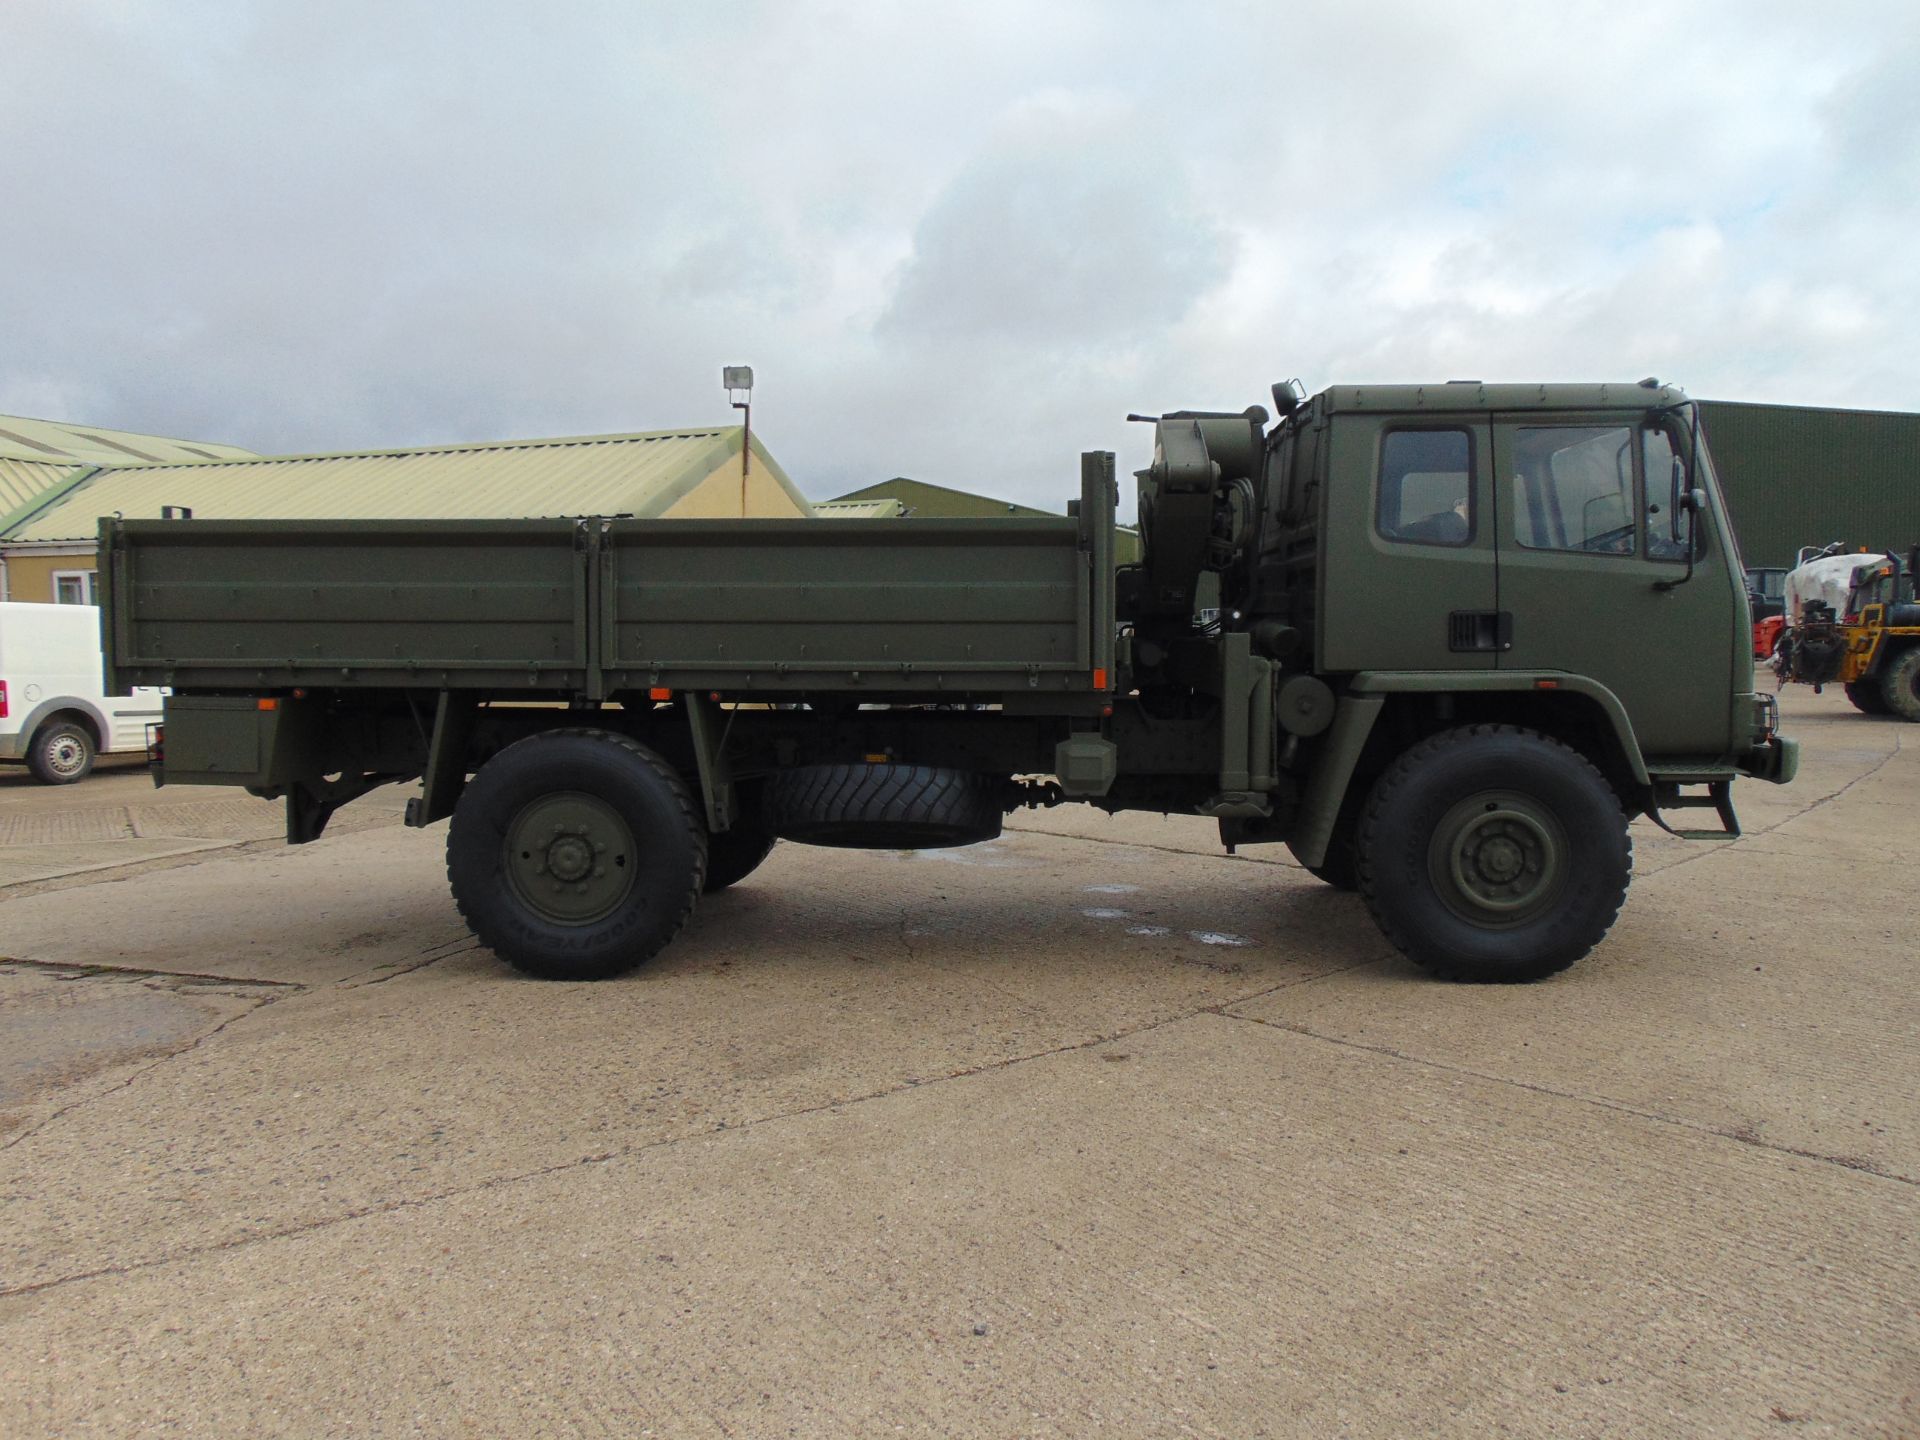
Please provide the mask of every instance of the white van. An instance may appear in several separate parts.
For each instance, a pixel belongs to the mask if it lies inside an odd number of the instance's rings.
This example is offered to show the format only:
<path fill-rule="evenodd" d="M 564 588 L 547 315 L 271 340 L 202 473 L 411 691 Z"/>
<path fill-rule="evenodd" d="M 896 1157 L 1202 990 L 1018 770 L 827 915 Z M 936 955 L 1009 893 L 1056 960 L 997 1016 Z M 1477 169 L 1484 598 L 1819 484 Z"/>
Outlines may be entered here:
<path fill-rule="evenodd" d="M 39 780 L 51 784 L 74 783 L 89 774 L 97 752 L 144 750 L 146 725 L 161 720 L 163 690 L 137 688 L 128 698 L 103 695 L 99 610 L 93 606 L 0 602 L 0 761 L 24 761 Z"/>

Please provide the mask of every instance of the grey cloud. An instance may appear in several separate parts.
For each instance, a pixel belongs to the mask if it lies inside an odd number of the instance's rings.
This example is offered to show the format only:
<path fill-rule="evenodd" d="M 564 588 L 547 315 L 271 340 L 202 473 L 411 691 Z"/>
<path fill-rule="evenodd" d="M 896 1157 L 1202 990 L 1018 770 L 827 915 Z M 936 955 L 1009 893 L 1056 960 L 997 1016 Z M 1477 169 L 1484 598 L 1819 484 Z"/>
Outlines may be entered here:
<path fill-rule="evenodd" d="M 1898 407 L 1920 405 L 1919 309 L 1906 252 L 1920 222 L 1913 74 L 1920 19 L 1879 4 L 1718 3 L 1628 15 L 1596 0 L 1560 4 L 1199 6 L 986 0 L 964 9 L 807 2 L 711 7 L 177 0 L 143 7 L 88 0 L 11 0 L 0 12 L 0 331 L 0 409 L 275 448 L 340 448 L 727 421 L 719 365 L 757 367 L 756 428 L 804 486 L 821 495 L 902 472 L 1051 504 L 1072 490 L 1077 451 L 1105 445 L 1134 467 L 1146 443 L 1126 409 L 1253 403 L 1273 380 L 1634 377 L 1653 369 L 1713 396 Z"/>
<path fill-rule="evenodd" d="M 877 328 L 885 338 L 925 342 L 989 336 L 997 346 L 1065 350 L 1149 343 L 1159 329 L 1176 321 L 1224 274 L 1232 244 L 1212 215 L 1198 203 L 1181 165 L 1158 145 L 1143 145 L 1133 125 L 1091 128 L 1041 121 L 1008 136 L 959 175 L 931 205 L 915 230 L 913 251 Z"/>

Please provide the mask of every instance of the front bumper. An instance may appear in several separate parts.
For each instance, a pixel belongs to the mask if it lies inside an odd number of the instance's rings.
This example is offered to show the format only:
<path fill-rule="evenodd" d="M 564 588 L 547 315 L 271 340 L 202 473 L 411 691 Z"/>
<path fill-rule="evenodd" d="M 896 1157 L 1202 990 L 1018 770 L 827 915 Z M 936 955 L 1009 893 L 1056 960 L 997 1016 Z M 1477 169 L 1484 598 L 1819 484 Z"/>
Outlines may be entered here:
<path fill-rule="evenodd" d="M 1748 753 L 1738 764 L 1738 768 L 1747 776 L 1777 784 L 1790 783 L 1797 774 L 1801 747 L 1797 739 L 1775 735 Z"/>

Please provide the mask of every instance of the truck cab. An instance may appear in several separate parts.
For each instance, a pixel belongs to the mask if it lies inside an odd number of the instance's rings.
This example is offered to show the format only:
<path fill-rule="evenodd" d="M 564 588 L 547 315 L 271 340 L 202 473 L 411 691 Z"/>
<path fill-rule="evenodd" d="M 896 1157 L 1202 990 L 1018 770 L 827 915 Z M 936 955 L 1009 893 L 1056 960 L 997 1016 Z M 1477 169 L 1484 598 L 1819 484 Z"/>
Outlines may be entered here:
<path fill-rule="evenodd" d="M 1278 667 L 1276 784 L 1266 813 L 1221 813 L 1228 844 L 1282 839 L 1309 870 L 1334 884 L 1367 890 L 1369 807 L 1429 763 L 1469 772 L 1476 751 L 1505 764 L 1581 773 L 1577 787 L 1689 838 L 1738 835 L 1730 788 L 1739 775 L 1791 779 L 1798 753 L 1777 731 L 1773 697 L 1756 694 L 1745 578 L 1692 402 L 1664 385 L 1493 385 L 1336 386 L 1309 399 L 1276 386 L 1277 424 L 1260 408 L 1238 415 L 1188 412 L 1162 417 L 1154 464 L 1140 474 L 1148 550 L 1141 578 L 1120 591 L 1132 603 L 1134 678 L 1148 693 L 1173 675 L 1184 567 L 1196 553 L 1220 573 L 1222 625 Z M 1488 786 L 1480 803 L 1500 819 L 1480 828 L 1460 820 L 1418 864 L 1433 874 L 1401 889 L 1454 890 L 1454 916 L 1522 933 L 1529 908 L 1543 918 L 1561 901 L 1564 879 L 1519 892 L 1507 869 L 1545 875 L 1584 846 L 1577 830 L 1617 829 L 1598 806 L 1574 827 L 1509 786 Z M 1200 509 L 1179 475 L 1202 473 L 1201 457 L 1217 456 L 1204 536 L 1191 533 Z M 1717 829 L 1676 828 L 1668 814 L 1698 807 L 1716 812 Z M 1449 968 L 1467 978 L 1504 978 L 1508 969 L 1463 958 Z M 1389 827 L 1439 823 L 1396 812 L 1375 817 L 1374 849 Z M 1625 867 L 1623 844 L 1606 863 Z"/>
<path fill-rule="evenodd" d="M 1284 509 L 1269 505 L 1275 544 L 1298 549 L 1302 525 L 1317 526 L 1325 570 L 1317 576 L 1311 651 L 1317 673 L 1345 678 L 1442 672 L 1499 691 L 1547 678 L 1627 714 L 1640 754 L 1689 774 L 1751 751 L 1756 711 L 1744 582 L 1706 450 L 1692 426 L 1686 398 L 1668 387 L 1456 385 L 1327 391 L 1269 447 L 1269 490 L 1313 489 L 1316 511 L 1289 527 Z"/>

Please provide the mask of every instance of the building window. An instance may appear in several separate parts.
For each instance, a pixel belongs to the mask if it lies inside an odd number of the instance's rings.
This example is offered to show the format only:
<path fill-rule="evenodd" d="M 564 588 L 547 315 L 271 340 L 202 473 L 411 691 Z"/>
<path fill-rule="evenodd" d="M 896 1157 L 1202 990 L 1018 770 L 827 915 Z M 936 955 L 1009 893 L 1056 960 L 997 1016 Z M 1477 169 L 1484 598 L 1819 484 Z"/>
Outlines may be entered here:
<path fill-rule="evenodd" d="M 52 578 L 53 586 L 53 597 L 56 603 L 90 605 L 96 604 L 96 587 L 97 571 L 91 570 L 54 571 Z"/>

